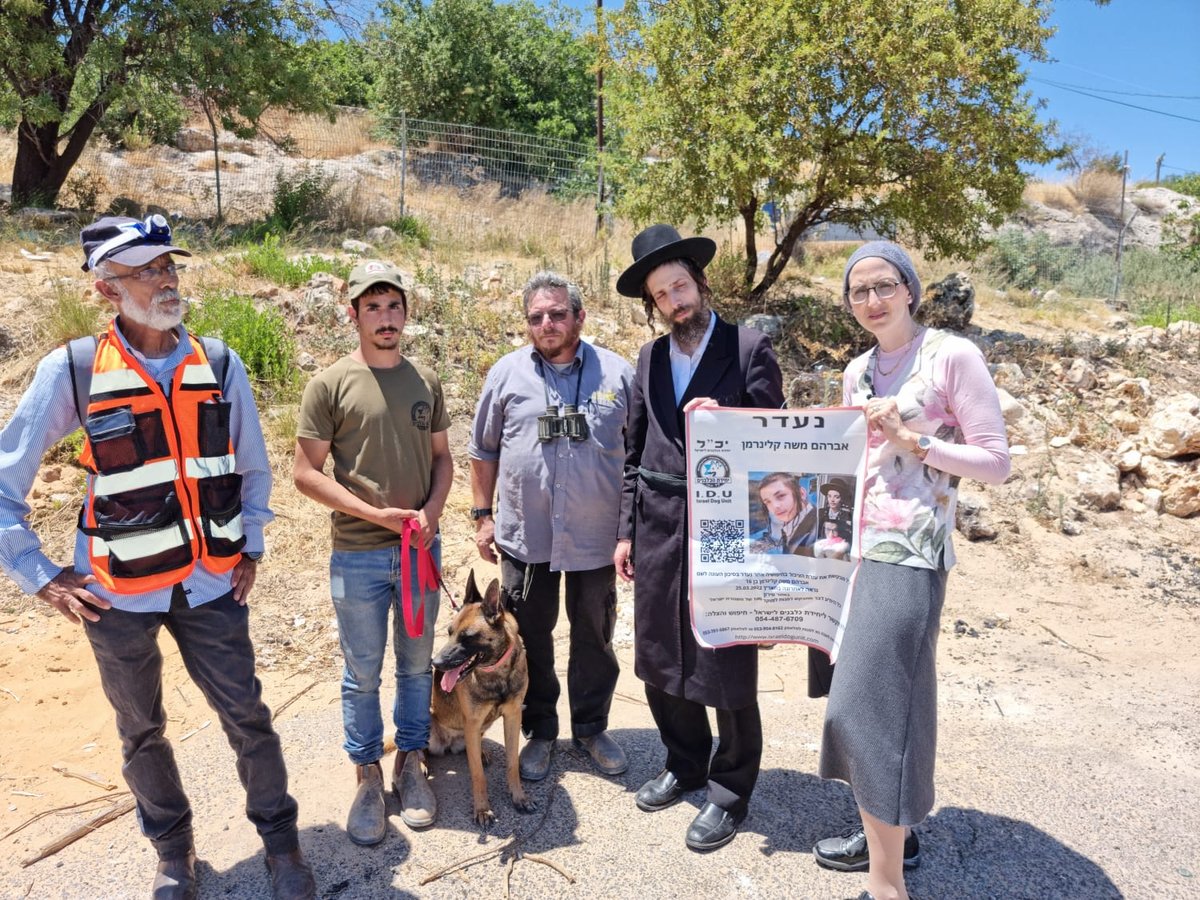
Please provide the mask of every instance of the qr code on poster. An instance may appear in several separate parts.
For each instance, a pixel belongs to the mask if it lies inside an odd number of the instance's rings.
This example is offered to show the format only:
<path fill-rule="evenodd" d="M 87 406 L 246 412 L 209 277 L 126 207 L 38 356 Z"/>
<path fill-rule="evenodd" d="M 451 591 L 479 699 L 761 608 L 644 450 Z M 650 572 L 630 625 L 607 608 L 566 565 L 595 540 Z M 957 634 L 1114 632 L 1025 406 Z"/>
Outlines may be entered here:
<path fill-rule="evenodd" d="M 701 563 L 744 563 L 746 547 L 745 534 L 745 520 L 700 520 L 701 554 Z"/>

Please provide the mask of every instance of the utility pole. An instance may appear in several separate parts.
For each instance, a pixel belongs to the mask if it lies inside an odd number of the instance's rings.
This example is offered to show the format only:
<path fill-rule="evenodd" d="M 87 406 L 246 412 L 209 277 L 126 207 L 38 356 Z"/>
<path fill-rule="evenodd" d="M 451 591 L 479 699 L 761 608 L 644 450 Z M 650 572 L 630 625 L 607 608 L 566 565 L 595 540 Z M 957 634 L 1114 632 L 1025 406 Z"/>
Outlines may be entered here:
<path fill-rule="evenodd" d="M 603 163 L 604 141 L 603 80 L 603 62 L 605 58 L 605 31 L 603 25 L 603 0 L 597 0 L 596 7 L 597 47 L 596 76 L 596 85 L 597 99 L 596 103 L 597 137 L 597 211 L 595 231 L 598 235 L 603 227 L 605 191 Z"/>
<path fill-rule="evenodd" d="M 1160 174 L 1162 165 L 1165 158 L 1165 152 L 1159 155 L 1156 161 L 1156 168 L 1155 185 L 1157 186 L 1160 182 Z"/>

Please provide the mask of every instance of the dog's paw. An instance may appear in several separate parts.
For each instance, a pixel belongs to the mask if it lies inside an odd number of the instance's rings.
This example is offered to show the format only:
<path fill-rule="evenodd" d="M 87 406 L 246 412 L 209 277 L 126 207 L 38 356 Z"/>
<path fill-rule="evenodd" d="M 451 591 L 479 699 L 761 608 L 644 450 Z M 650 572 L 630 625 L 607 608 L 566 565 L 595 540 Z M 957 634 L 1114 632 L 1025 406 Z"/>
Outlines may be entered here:
<path fill-rule="evenodd" d="M 482 809 L 476 808 L 474 812 L 474 818 L 477 824 L 484 827 L 487 827 L 494 823 L 496 818 L 494 812 L 489 808 Z"/>
<path fill-rule="evenodd" d="M 512 795 L 512 803 L 515 809 L 523 813 L 529 813 L 537 810 L 537 803 L 530 797 L 522 792 L 520 795 L 516 794 Z"/>

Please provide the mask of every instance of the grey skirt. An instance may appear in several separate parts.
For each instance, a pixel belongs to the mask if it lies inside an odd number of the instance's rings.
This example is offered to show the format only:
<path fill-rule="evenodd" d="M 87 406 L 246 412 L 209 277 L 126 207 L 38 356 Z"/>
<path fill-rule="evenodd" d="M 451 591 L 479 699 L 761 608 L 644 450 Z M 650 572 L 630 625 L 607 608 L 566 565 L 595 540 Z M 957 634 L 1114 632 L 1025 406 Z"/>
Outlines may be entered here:
<path fill-rule="evenodd" d="M 864 560 L 857 578 L 842 646 L 834 671 L 825 718 L 819 771 L 821 776 L 850 783 L 858 806 L 890 825 L 916 825 L 931 811 L 934 800 L 933 774 L 936 749 L 936 650 L 947 572 Z"/>

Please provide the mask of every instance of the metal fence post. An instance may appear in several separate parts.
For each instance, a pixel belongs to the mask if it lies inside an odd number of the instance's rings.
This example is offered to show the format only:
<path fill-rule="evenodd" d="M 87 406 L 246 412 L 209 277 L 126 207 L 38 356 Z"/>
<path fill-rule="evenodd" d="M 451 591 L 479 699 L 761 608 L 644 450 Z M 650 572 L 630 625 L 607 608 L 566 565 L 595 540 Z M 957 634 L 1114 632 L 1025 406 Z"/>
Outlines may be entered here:
<path fill-rule="evenodd" d="M 401 112 L 401 145 L 400 164 L 401 168 L 400 179 L 400 214 L 402 218 L 406 215 L 405 204 L 406 169 L 407 169 L 407 130 L 406 113 Z"/>

